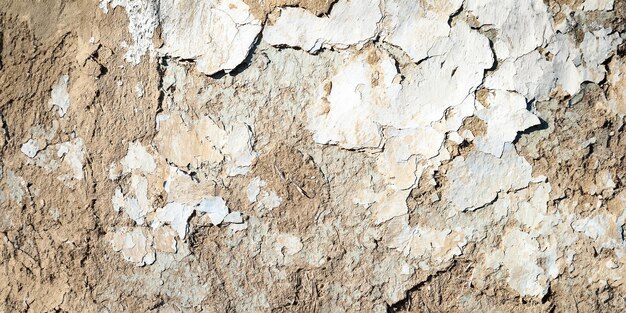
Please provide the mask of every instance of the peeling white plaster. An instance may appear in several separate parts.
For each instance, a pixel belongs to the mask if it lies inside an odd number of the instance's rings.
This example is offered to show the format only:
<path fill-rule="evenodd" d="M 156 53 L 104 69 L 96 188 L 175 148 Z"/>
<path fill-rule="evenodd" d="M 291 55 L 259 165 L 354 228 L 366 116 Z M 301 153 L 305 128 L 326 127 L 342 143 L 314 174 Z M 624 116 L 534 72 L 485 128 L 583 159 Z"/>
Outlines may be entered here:
<path fill-rule="evenodd" d="M 220 197 L 210 197 L 202 200 L 199 204 L 197 208 L 198 211 L 205 213 L 209 216 L 213 225 L 218 225 L 223 222 L 225 218 L 229 213 L 229 209 L 227 206 L 225 201 Z"/>
<path fill-rule="evenodd" d="M 121 162 L 123 169 L 123 173 L 129 173 L 133 171 L 139 171 L 145 173 L 153 173 L 156 169 L 156 164 L 154 159 L 152 156 L 141 143 L 137 142 L 133 142 L 129 144 L 127 154 Z"/>
<path fill-rule="evenodd" d="M 522 295 L 526 295 L 540 297 L 546 294 L 549 286 L 547 277 L 544 269 L 539 264 L 539 260 L 542 255 L 540 248 L 539 243 L 527 233 L 520 230 L 514 229 L 503 236 L 501 249 L 488 257 L 487 263 L 493 266 L 503 266 L 508 272 L 508 284 Z"/>
<path fill-rule="evenodd" d="M 552 26 L 552 20 L 547 7 L 542 0 L 533 0 L 523 1 L 509 0 L 505 1 L 497 0 L 468 0 L 465 4 L 465 9 L 476 17 L 480 24 L 496 28 L 498 33 L 494 46 L 496 56 L 501 60 L 511 58 L 515 59 L 534 50 L 538 47 L 542 46 L 547 42 L 554 32 Z"/>
<path fill-rule="evenodd" d="M 181 59 L 194 59 L 198 70 L 208 75 L 221 71 L 230 72 L 243 62 L 262 28 L 261 22 L 251 14 L 247 5 L 242 0 L 217 0 L 199 1 L 185 0 L 181 1 L 167 0 L 160 0 L 159 5 L 160 21 L 164 45 L 158 50 L 162 53 Z"/>
<path fill-rule="evenodd" d="M 274 191 L 271 191 L 267 192 L 263 192 L 260 201 L 258 202 L 258 206 L 260 209 L 267 210 L 272 210 L 278 207 L 279 207 L 283 200 L 282 198 L 277 195 Z"/>
<path fill-rule="evenodd" d="M 247 195 L 249 202 L 253 203 L 257 201 L 257 198 L 261 190 L 261 188 L 266 186 L 266 182 L 259 177 L 255 177 L 249 184 L 247 190 Z"/>
<path fill-rule="evenodd" d="M 100 7 L 106 15 L 108 8 L 125 7 L 129 20 L 128 29 L 134 43 L 122 45 L 128 49 L 125 57 L 128 62 L 138 64 L 146 53 L 150 53 L 151 57 L 155 56 L 156 50 L 153 44 L 153 39 L 157 27 L 160 26 L 163 45 L 158 49 L 158 53 L 180 59 L 195 60 L 198 70 L 208 75 L 213 74 L 221 70 L 228 72 L 233 70 L 244 61 L 262 27 L 261 22 L 250 13 L 247 5 L 241 0 L 176 1 L 170 0 L 155 1 L 149 0 L 101 0 Z"/>
<path fill-rule="evenodd" d="M 426 269 L 431 265 L 436 265 L 450 260 L 455 256 L 460 255 L 467 242 L 463 234 L 449 229 L 443 229 L 441 230 L 418 227 L 413 228 L 408 225 L 408 218 L 405 216 L 391 220 L 388 230 L 388 246 L 402 252 L 403 254 L 419 260 L 426 260 L 426 263 L 421 263 L 420 266 Z"/>
<path fill-rule="evenodd" d="M 431 51 L 436 45 L 449 40 L 450 30 L 450 26 L 448 23 L 449 17 L 459 10 L 463 2 L 462 0 L 426 1 L 402 0 L 388 0 L 384 1 L 385 9 L 385 17 L 383 37 L 385 41 L 401 48 L 411 57 L 414 62 L 418 62 L 430 56 L 434 56 Z"/>
<path fill-rule="evenodd" d="M 613 10 L 614 2 L 614 0 L 586 0 L 582 5 L 583 10 L 587 11 L 602 10 L 608 11 L 609 10 Z"/>
<path fill-rule="evenodd" d="M 133 40 L 132 45 L 126 45 L 127 49 L 125 56 L 126 61 L 135 64 L 140 63 L 141 59 L 146 53 L 150 53 L 152 58 L 154 55 L 154 49 L 152 41 L 156 29 L 159 23 L 158 18 L 158 14 L 159 10 L 158 3 L 152 0 L 100 0 L 100 7 L 106 15 L 110 6 L 114 10 L 117 6 L 125 8 L 129 21 L 128 26 L 128 30 Z"/>
<path fill-rule="evenodd" d="M 27 142 L 22 145 L 20 149 L 23 154 L 30 158 L 34 158 L 40 150 L 37 141 L 31 138 Z"/>
<path fill-rule="evenodd" d="M 345 268 L 351 271 L 370 260 L 367 252 L 380 245 L 390 249 L 374 267 L 371 280 L 387 303 L 400 301 L 418 276 L 446 269 L 470 242 L 484 261 L 472 270 L 472 284 L 481 284 L 487 276 L 504 279 L 519 295 L 542 298 L 561 271 L 573 271 L 578 257 L 574 248 L 580 239 L 594 242 L 596 250 L 611 249 L 615 254 L 601 261 L 602 269 L 588 281 L 611 283 L 622 278 L 614 273 L 626 266 L 626 246 L 620 232 L 626 219 L 626 212 L 598 212 L 582 218 L 573 212 L 577 203 L 563 202 L 556 211 L 548 208 L 552 187 L 545 177 L 533 177 L 531 164 L 517 153 L 513 144 L 518 134 L 542 122 L 528 107 L 529 103 L 548 99 L 556 93 L 573 96 L 580 92 L 582 82 L 600 82 L 607 78 L 607 104 L 600 101 L 595 105 L 626 115 L 626 65 L 617 57 L 606 63 L 622 41 L 618 33 L 606 28 L 581 29 L 582 43 L 574 38 L 571 15 L 557 25 L 543 0 L 476 1 L 338 0 L 328 15 L 316 16 L 301 7 L 277 7 L 265 23 L 259 54 L 253 57 L 249 67 L 223 85 L 204 84 L 177 61 L 193 61 L 202 73 L 230 72 L 245 60 L 263 27 L 241 0 L 173 1 L 101 0 L 101 9 L 123 5 L 129 16 L 132 41 L 126 58 L 136 64 L 146 52 L 153 52 L 152 37 L 158 23 L 162 28 L 163 45 L 157 52 L 173 58 L 163 79 L 164 111 L 156 117 L 157 134 L 151 143 L 129 142 L 127 156 L 109 167 L 109 177 L 118 183 L 111 199 L 114 210 L 125 214 L 139 226 L 113 231 L 112 246 L 131 262 L 142 266 L 154 262 L 155 252 L 172 254 L 184 248 L 191 215 L 196 213 L 229 234 L 228 245 L 247 245 L 276 271 L 277 278 L 286 275 L 282 267 L 303 260 L 307 266 L 323 266 L 331 253 L 325 232 L 359 238 L 359 246 L 345 248 Z M 330 184 L 329 206 L 337 210 L 317 213 L 317 233 L 297 236 L 271 229 L 269 219 L 279 212 L 270 210 L 289 204 L 260 177 L 233 177 L 250 173 L 260 153 L 268 153 L 266 116 L 258 113 L 266 108 L 285 111 L 267 111 L 306 125 L 316 145 L 307 148 Z M 81 149 L 68 144 L 52 145 L 56 150 L 43 149 L 51 139 L 34 133 L 21 149 L 33 162 L 51 171 L 67 166 L 72 177 L 82 169 Z M 598 197 L 597 206 L 619 186 L 613 173 L 598 171 L 585 191 Z M 284 105 L 273 108 L 274 102 L 259 103 L 261 95 L 237 90 L 266 83 L 269 97 Z M 612 10 L 614 1 L 586 1 L 579 10 Z M 469 116 L 483 120 L 486 130 L 461 127 Z M 354 286 L 332 286 L 328 289 L 343 297 L 351 297 Z M 235 205 L 248 199 L 245 222 L 241 212 L 231 212 L 225 202 Z M 207 115 L 205 110 L 214 98 L 224 104 L 217 115 Z M 13 197 L 21 200 L 25 189 L 14 176 Z M 231 188 L 234 181 L 235 194 L 217 192 L 218 188 Z M 426 194 L 414 195 L 411 191 L 421 186 Z M 566 4 L 560 8 L 565 15 L 573 11 Z M 136 95 L 141 98 L 145 89 L 135 86 Z M 271 130 L 284 131 L 283 124 L 275 124 Z M 417 208 L 409 209 L 412 200 L 420 200 Z M 300 96 L 289 100 L 289 91 Z M 268 306 L 266 298 L 256 301 Z M 300 48 L 309 53 L 284 48 Z"/>
<path fill-rule="evenodd" d="M 224 162 L 227 169 L 227 176 L 246 175 L 258 155 L 253 151 L 254 137 L 248 126 L 242 123 L 231 125 L 227 125 L 225 130 L 208 117 L 204 116 L 198 120 L 191 122 L 185 122 L 180 114 L 163 115 L 159 118 L 158 133 L 154 140 L 158 151 L 169 161 L 181 168 L 190 165 L 197 168 L 205 164 L 214 167 Z"/>
<path fill-rule="evenodd" d="M 482 107 L 475 114 L 487 124 L 487 132 L 485 136 L 476 138 L 474 142 L 478 150 L 499 157 L 502 155 L 505 143 L 511 143 L 516 137 L 518 133 L 536 125 L 540 124 L 540 120 L 526 109 L 527 105 L 525 98 L 517 93 L 497 90 L 489 93 L 486 100 L 488 108 Z"/>
<path fill-rule="evenodd" d="M 188 226 L 187 223 L 189 218 L 193 212 L 194 208 L 190 206 L 184 205 L 177 203 L 169 203 L 164 207 L 156 210 L 156 224 L 151 226 L 154 228 L 162 223 L 166 223 L 170 225 L 176 231 L 179 238 L 184 239 L 186 235 Z"/>
<path fill-rule="evenodd" d="M 361 45 L 375 38 L 379 31 L 379 23 L 382 18 L 380 7 L 380 0 L 366 0 L 362 1 L 352 0 L 339 0 L 333 7 L 328 16 L 317 17 L 309 11 L 301 8 L 287 7 L 279 9 L 277 19 L 268 23 L 265 27 L 263 33 L 263 39 L 271 45 L 280 46 L 298 47 L 313 54 L 323 48 L 345 49 L 349 46 Z"/>
<path fill-rule="evenodd" d="M 543 180 L 543 178 L 532 178 L 532 166 L 522 157 L 518 156 L 512 145 L 506 145 L 502 158 L 480 152 L 471 152 L 466 158 L 462 157 L 456 158 L 451 162 L 451 166 L 446 175 L 450 186 L 444 196 L 457 211 L 475 210 L 494 200 L 500 192 L 514 191 L 527 187 L 530 182 Z"/>
<path fill-rule="evenodd" d="M 141 228 L 122 228 L 110 233 L 110 241 L 114 251 L 121 251 L 122 254 L 125 260 L 134 263 L 138 266 L 151 265 L 156 259 L 155 251 L 152 246 L 153 241 L 153 237 L 147 228 Z"/>
<path fill-rule="evenodd" d="M 240 212 L 232 212 L 230 213 L 224 217 L 223 222 L 226 223 L 235 224 L 239 224 L 243 223 L 243 218 Z"/>
<path fill-rule="evenodd" d="M 83 164 L 85 159 L 86 148 L 81 138 L 76 138 L 58 145 L 57 156 L 61 161 L 66 170 L 64 171 L 67 173 L 62 175 L 58 178 L 64 181 L 73 180 L 84 180 Z"/>
<path fill-rule="evenodd" d="M 56 107 L 60 117 L 64 117 L 70 105 L 70 97 L 67 88 L 68 88 L 69 76 L 67 75 L 62 75 L 57 82 L 53 87 L 51 92 L 51 96 L 50 105 Z"/>

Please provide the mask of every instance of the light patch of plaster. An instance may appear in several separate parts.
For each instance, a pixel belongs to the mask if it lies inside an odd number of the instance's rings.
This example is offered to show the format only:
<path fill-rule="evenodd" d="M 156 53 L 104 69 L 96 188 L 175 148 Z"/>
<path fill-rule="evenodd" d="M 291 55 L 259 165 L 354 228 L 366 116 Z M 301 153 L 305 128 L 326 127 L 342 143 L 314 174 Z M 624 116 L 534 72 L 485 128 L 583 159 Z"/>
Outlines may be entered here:
<path fill-rule="evenodd" d="M 314 53 L 323 48 L 345 49 L 350 46 L 361 45 L 375 38 L 379 31 L 379 23 L 382 18 L 380 7 L 380 0 L 367 0 L 363 1 L 351 0 L 340 0 L 333 6 L 329 16 L 317 17 L 309 11 L 301 8 L 287 7 L 279 9 L 279 17 L 265 26 L 262 39 L 272 45 L 279 46 L 299 47 L 308 52 Z"/>
<path fill-rule="evenodd" d="M 449 40 L 450 30 L 450 26 L 448 23 L 450 16 L 460 8 L 463 2 L 462 0 L 429 1 L 425 0 L 416 1 L 412 0 L 390 0 L 384 1 L 385 9 L 385 15 L 383 37 L 385 41 L 401 48 L 411 57 L 414 62 L 418 62 L 432 55 L 431 50 L 434 46 L 440 42 Z"/>
<path fill-rule="evenodd" d="M 120 228 L 109 234 L 109 239 L 114 251 L 121 252 L 125 260 L 134 263 L 138 266 L 151 265 L 156 259 L 155 251 L 152 246 L 153 242 L 153 237 L 148 228 L 141 227 L 135 228 Z"/>
<path fill-rule="evenodd" d="M 205 213 L 208 215 L 213 225 L 218 225 L 223 222 L 225 218 L 229 213 L 229 209 L 224 200 L 220 197 L 210 197 L 202 200 L 199 204 L 197 208 L 198 211 Z"/>
<path fill-rule="evenodd" d="M 129 19 L 128 30 L 133 40 L 132 45 L 125 45 L 127 49 L 125 56 L 126 61 L 135 64 L 140 63 L 141 59 L 146 53 L 150 53 L 151 57 L 154 57 L 155 53 L 154 47 L 152 42 L 155 31 L 159 24 L 158 17 L 159 8 L 157 2 L 150 0 L 100 0 L 100 7 L 106 15 L 110 7 L 114 9 L 119 6 L 125 8 Z"/>
<path fill-rule="evenodd" d="M 158 50 L 162 53 L 181 59 L 194 59 L 198 70 L 207 75 L 213 74 L 221 70 L 230 72 L 243 62 L 262 28 L 261 22 L 252 15 L 247 5 L 242 0 L 219 0 L 199 1 L 185 0 L 181 1 L 167 0 L 161 0 L 159 4 L 160 20 L 164 45 Z"/>
<path fill-rule="evenodd" d="M 522 96 L 513 92 L 497 90 L 490 93 L 485 99 L 487 107 L 482 107 L 475 114 L 487 124 L 487 131 L 486 135 L 475 139 L 476 148 L 483 152 L 492 154 L 498 157 L 502 155 L 505 143 L 511 143 L 516 137 L 518 133 L 536 125 L 541 124 L 539 118 L 527 110 L 526 99 Z"/>
<path fill-rule="evenodd" d="M 475 210 L 494 200 L 500 191 L 514 191 L 527 187 L 530 182 L 542 180 L 544 178 L 532 178 L 532 167 L 523 157 L 518 156 L 513 146 L 506 144 L 502 158 L 480 152 L 472 152 L 466 157 L 458 157 L 453 160 L 450 168 L 446 174 L 450 187 L 445 191 L 444 195 L 456 211 Z"/>
<path fill-rule="evenodd" d="M 70 97 L 68 91 L 69 75 L 62 75 L 57 82 L 53 87 L 51 92 L 51 96 L 50 105 L 56 107 L 60 117 L 64 117 L 70 105 Z"/>

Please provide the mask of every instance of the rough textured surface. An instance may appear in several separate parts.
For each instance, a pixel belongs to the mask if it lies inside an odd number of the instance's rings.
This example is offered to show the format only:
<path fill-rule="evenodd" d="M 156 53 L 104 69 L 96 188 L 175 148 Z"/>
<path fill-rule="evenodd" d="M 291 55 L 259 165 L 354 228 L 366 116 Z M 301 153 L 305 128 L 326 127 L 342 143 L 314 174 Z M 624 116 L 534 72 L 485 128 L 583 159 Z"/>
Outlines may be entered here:
<path fill-rule="evenodd" d="M 140 0 L 16 1 L 0 0 L 0 253 L 0 312 L 120 312 L 124 311 L 291 312 L 623 312 L 626 308 L 626 130 L 626 1 L 558 0 L 490 1 L 318 0 Z"/>

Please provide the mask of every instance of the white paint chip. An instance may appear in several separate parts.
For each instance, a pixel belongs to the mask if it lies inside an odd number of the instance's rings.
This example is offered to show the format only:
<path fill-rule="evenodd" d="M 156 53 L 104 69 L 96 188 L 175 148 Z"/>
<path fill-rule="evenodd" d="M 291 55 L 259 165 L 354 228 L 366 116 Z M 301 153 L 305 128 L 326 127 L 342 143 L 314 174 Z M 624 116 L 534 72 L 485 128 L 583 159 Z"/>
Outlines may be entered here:
<path fill-rule="evenodd" d="M 224 223 L 239 224 L 243 223 L 243 218 L 240 212 L 232 212 L 225 216 L 223 221 Z"/>
<path fill-rule="evenodd" d="M 485 136 L 476 138 L 474 142 L 478 150 L 499 157 L 502 155 L 505 143 L 511 143 L 516 137 L 518 133 L 536 125 L 540 124 L 540 119 L 526 109 L 526 101 L 524 97 L 516 93 L 507 91 L 501 91 L 497 90 L 489 94 L 486 100 L 488 103 L 489 108 L 483 108 L 476 113 L 478 117 L 485 121 L 487 128 L 487 132 Z"/>
<path fill-rule="evenodd" d="M 380 0 L 340 0 L 333 6 L 329 16 L 317 17 L 309 11 L 301 8 L 287 7 L 279 9 L 280 16 L 272 23 L 266 25 L 263 34 L 263 39 L 272 45 L 279 46 L 284 45 L 292 47 L 299 47 L 308 52 L 314 53 L 323 48 L 333 48 L 340 49 L 355 45 L 360 45 L 375 38 L 379 31 L 378 23 L 383 18 L 379 6 Z"/>
<path fill-rule="evenodd" d="M 187 223 L 190 217 L 194 210 L 194 208 L 190 206 L 184 205 L 177 203 L 169 203 L 164 207 L 156 210 L 156 218 L 157 222 L 154 228 L 162 223 L 166 223 L 172 226 L 172 227 L 177 233 L 180 239 L 184 239 L 186 235 L 187 231 Z"/>
<path fill-rule="evenodd" d="M 164 45 L 160 48 L 160 52 L 176 58 L 187 59 L 194 59 L 199 72 L 209 75 L 222 70 L 230 72 L 243 62 L 262 28 L 261 22 L 251 14 L 247 5 L 242 0 L 217 0 L 195 1 L 161 0 L 159 9 Z"/>
<path fill-rule="evenodd" d="M 39 149 L 37 141 L 33 139 L 29 139 L 27 142 L 22 145 L 20 149 L 23 154 L 30 158 L 34 158 L 37 154 L 39 151 Z"/>
<path fill-rule="evenodd" d="M 227 206 L 225 201 L 220 197 L 211 197 L 203 199 L 198 205 L 196 210 L 207 214 L 211 220 L 213 225 L 218 225 L 222 223 L 229 212 L 229 208 Z"/>
<path fill-rule="evenodd" d="M 257 198 L 260 192 L 262 187 L 266 186 L 266 182 L 259 177 L 255 177 L 249 184 L 247 188 L 247 195 L 249 202 L 253 203 L 257 201 Z"/>
<path fill-rule="evenodd" d="M 539 180 L 532 177 L 532 166 L 522 157 L 517 155 L 513 146 L 507 145 L 501 158 L 481 152 L 472 152 L 466 157 L 457 157 L 451 163 L 451 167 L 446 174 L 450 187 L 446 192 L 445 197 L 457 211 L 473 211 L 494 200 L 501 191 L 517 190 L 528 186 L 528 183 Z"/>
<path fill-rule="evenodd" d="M 70 105 L 70 99 L 69 94 L 67 89 L 69 80 L 69 75 L 62 75 L 52 89 L 51 96 L 50 104 L 56 107 L 60 117 L 64 117 Z"/>

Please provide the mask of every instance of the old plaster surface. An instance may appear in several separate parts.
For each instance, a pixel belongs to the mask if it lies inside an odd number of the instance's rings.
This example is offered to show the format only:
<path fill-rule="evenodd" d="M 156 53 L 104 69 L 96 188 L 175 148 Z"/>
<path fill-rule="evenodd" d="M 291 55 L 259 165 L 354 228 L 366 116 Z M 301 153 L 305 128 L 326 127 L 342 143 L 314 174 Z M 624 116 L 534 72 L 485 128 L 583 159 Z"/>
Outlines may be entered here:
<path fill-rule="evenodd" d="M 189 311 L 224 312 L 398 312 L 622 312 L 626 307 L 626 132 L 626 1 L 558 0 L 270 0 L 146 0 L 0 1 L 0 213 L 0 311 L 168 312 Z"/>

